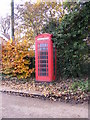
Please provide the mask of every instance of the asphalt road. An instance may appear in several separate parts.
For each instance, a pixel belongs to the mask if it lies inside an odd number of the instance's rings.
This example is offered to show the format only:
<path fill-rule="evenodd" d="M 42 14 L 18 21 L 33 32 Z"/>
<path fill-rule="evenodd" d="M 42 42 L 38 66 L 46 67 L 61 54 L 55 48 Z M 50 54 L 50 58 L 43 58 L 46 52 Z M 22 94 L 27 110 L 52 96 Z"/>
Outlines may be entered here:
<path fill-rule="evenodd" d="M 86 103 L 82 104 L 73 105 L 65 103 L 59 102 L 55 102 L 47 100 L 43 100 L 35 98 L 29 98 L 17 96 L 4 94 L 3 92 L 2 97 L 2 99 L 1 98 L 1 92 L 0 95 L 0 100 L 1 100 L 3 101 L 1 102 L 0 103 L 0 112 L 2 109 L 2 117 L 9 118 L 88 118 L 88 105 Z"/>

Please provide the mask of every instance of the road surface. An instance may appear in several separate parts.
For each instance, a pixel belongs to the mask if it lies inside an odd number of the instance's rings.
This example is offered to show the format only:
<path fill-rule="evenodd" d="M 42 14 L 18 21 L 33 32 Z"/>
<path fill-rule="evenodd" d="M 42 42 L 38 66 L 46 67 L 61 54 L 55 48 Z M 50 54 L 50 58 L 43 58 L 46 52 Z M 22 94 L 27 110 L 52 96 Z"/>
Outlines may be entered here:
<path fill-rule="evenodd" d="M 61 102 L 53 102 L 53 101 L 37 99 L 38 98 L 23 97 L 11 95 L 9 95 L 2 93 L 2 105 L 0 101 L 0 112 L 2 109 L 2 117 L 9 118 L 88 118 L 88 104 L 84 103 L 85 104 L 79 104 L 73 105 Z M 1 97 L 1 92 L 0 95 Z"/>

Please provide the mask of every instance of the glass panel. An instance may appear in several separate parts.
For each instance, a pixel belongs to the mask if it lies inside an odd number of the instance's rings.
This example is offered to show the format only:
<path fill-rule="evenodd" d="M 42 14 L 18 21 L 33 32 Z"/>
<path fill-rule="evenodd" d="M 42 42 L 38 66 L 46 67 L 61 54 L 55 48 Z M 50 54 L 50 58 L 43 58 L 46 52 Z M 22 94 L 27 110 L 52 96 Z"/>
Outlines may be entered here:
<path fill-rule="evenodd" d="M 40 73 L 39 72 L 38 70 L 38 77 Z"/>
<path fill-rule="evenodd" d="M 55 46 L 53 44 L 53 60 L 54 72 L 54 76 L 55 74 Z"/>
<path fill-rule="evenodd" d="M 46 64 L 40 64 L 40 67 L 46 67 Z"/>
<path fill-rule="evenodd" d="M 40 60 L 40 63 L 46 63 L 46 60 Z"/>
<path fill-rule="evenodd" d="M 42 44 L 42 43 L 38 45 L 38 75 L 41 76 L 48 76 L 48 44 L 44 43 L 46 44 Z"/>
<path fill-rule="evenodd" d="M 40 59 L 47 59 L 47 56 L 40 56 Z"/>
<path fill-rule="evenodd" d="M 40 68 L 41 73 L 42 72 L 46 72 L 46 68 Z"/>
<path fill-rule="evenodd" d="M 46 52 L 41 51 L 40 54 L 40 56 L 45 55 L 46 55 Z"/>
<path fill-rule="evenodd" d="M 42 73 L 41 72 L 42 76 L 46 76 L 46 73 Z"/>
<path fill-rule="evenodd" d="M 43 48 L 40 48 L 40 50 L 49 50 L 45 47 L 41 47 Z"/>
<path fill-rule="evenodd" d="M 45 47 L 46 44 L 40 44 L 40 47 Z"/>

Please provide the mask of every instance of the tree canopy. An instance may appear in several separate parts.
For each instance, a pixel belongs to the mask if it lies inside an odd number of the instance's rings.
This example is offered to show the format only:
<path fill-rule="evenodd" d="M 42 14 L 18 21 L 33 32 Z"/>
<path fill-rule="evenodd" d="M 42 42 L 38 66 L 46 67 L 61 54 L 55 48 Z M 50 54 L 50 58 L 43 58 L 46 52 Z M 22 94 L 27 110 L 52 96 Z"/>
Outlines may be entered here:
<path fill-rule="evenodd" d="M 0 19 L 1 31 L 3 33 L 4 33 L 8 34 L 10 29 L 10 16 L 8 15 L 5 17 L 1 17 Z"/>
<path fill-rule="evenodd" d="M 46 2 L 48 3 L 42 2 L 38 4 L 32 4 L 29 2 L 27 2 L 23 5 L 21 5 L 17 6 L 18 16 L 19 14 L 19 19 L 21 19 L 21 26 L 20 24 L 19 28 L 23 28 L 23 29 L 25 33 L 25 35 L 29 37 L 30 33 L 31 30 L 34 34 L 34 36 L 39 35 L 37 34 L 41 33 L 42 28 L 44 27 L 46 23 L 47 23 L 53 18 L 55 20 L 62 20 L 60 19 L 64 16 L 65 12 L 62 8 L 62 5 L 60 4 L 55 3 L 57 2 Z"/>

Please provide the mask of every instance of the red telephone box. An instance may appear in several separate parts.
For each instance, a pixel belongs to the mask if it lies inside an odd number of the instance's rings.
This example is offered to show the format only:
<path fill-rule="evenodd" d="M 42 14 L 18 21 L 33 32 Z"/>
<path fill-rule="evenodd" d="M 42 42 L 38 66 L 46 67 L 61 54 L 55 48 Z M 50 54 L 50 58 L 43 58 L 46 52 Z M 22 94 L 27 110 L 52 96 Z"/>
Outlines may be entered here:
<path fill-rule="evenodd" d="M 53 43 L 52 38 L 52 34 L 44 33 L 45 34 L 41 34 L 35 37 L 35 66 L 36 72 L 35 70 L 36 74 L 36 81 L 41 81 L 50 82 L 54 80 L 55 80 L 56 76 L 56 49 Z"/>

